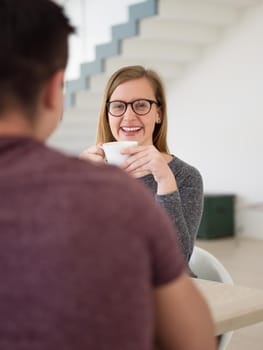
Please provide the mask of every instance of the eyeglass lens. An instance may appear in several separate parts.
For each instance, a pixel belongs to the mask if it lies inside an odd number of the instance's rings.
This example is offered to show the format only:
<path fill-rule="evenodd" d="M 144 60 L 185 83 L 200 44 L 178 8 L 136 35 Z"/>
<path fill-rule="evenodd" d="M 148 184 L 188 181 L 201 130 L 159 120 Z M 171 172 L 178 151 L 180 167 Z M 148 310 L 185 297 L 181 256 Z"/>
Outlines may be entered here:
<path fill-rule="evenodd" d="M 130 104 L 134 112 L 139 115 L 143 115 L 149 113 L 150 110 L 153 103 L 157 103 L 155 101 L 140 99 L 142 100 L 136 100 L 132 102 L 114 101 L 108 103 L 108 112 L 114 116 L 119 116 L 123 115 L 126 111 L 127 109 L 129 104 Z"/>

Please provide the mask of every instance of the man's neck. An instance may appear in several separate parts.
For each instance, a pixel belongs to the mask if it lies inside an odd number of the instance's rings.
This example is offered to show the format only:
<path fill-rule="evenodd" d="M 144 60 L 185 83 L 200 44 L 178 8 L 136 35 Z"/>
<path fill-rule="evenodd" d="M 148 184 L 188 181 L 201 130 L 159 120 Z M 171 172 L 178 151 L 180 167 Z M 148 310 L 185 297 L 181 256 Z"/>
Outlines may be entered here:
<path fill-rule="evenodd" d="M 8 136 L 6 135 L 15 136 L 26 136 L 35 137 L 34 133 L 34 129 L 30 123 L 22 114 L 16 113 L 8 113 L 0 115 L 0 136 Z"/>

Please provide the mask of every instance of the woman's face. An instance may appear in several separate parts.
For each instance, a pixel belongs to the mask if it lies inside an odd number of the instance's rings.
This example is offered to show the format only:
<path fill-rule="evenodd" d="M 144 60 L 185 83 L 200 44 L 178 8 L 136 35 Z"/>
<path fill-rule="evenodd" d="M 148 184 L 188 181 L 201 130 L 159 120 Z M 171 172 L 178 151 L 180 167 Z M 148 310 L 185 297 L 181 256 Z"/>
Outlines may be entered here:
<path fill-rule="evenodd" d="M 112 134 L 117 141 L 130 140 L 138 141 L 140 145 L 149 145 L 153 144 L 153 133 L 156 122 L 160 120 L 159 112 L 159 108 L 156 104 L 152 104 L 150 111 L 144 115 L 139 115 L 133 111 L 132 106 L 128 105 L 125 113 L 119 117 L 115 117 L 108 113 L 109 124 Z M 109 101 L 115 101 L 132 102 L 136 100 L 145 99 L 156 101 L 153 90 L 149 81 L 145 78 L 140 78 L 138 79 L 131 80 L 119 85 L 112 94 Z"/>

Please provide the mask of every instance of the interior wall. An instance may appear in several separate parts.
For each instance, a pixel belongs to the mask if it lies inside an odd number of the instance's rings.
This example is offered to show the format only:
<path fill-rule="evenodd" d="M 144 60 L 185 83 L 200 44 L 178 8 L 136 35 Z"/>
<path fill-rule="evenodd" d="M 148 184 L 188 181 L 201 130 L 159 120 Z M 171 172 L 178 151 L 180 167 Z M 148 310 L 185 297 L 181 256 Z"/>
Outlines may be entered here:
<path fill-rule="evenodd" d="M 169 88 L 168 95 L 169 127 L 169 142 L 172 152 L 199 168 L 203 176 L 206 193 L 230 193 L 237 195 L 236 206 L 236 230 L 238 234 L 252 237 L 263 238 L 263 187 L 261 182 L 263 178 L 263 164 L 262 160 L 263 142 L 262 136 L 263 128 L 263 46 L 262 42 L 263 32 L 263 5 L 247 14 L 242 20 L 240 24 L 225 34 L 220 43 L 206 52 L 198 64 L 191 68 L 182 81 Z"/>

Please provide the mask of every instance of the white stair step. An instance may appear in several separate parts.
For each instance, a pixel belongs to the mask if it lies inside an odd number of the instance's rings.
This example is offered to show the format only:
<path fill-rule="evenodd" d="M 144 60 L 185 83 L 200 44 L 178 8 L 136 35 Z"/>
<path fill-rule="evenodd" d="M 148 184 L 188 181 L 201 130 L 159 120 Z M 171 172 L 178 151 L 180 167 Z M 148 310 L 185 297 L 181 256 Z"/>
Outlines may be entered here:
<path fill-rule="evenodd" d="M 48 140 L 48 144 L 52 145 L 54 147 L 58 147 L 62 146 L 69 149 L 72 148 L 72 144 L 74 144 L 74 148 L 78 153 L 79 154 L 87 148 L 95 143 L 96 135 L 96 133 L 90 132 L 86 132 L 86 133 L 79 131 L 81 130 L 76 130 L 72 132 L 71 132 L 67 130 L 64 132 L 59 134 L 55 134 Z"/>
<path fill-rule="evenodd" d="M 151 58 L 163 60 L 166 59 L 169 61 L 173 61 L 177 63 L 188 63 L 193 61 L 198 58 L 202 51 L 202 48 L 195 45 L 189 45 L 178 43 L 174 41 L 147 39 L 142 39 L 137 37 L 133 38 L 124 39 L 121 45 L 121 51 L 123 57 L 128 57 L 136 59 L 146 58 L 150 59 Z"/>
<path fill-rule="evenodd" d="M 173 40 L 178 42 L 205 45 L 213 43 L 217 40 L 220 34 L 220 29 L 216 26 L 193 22 L 188 22 L 180 20 L 168 19 L 164 19 L 159 16 L 152 18 L 146 18 L 141 21 L 139 25 L 140 38 L 150 38 L 166 40 Z"/>
<path fill-rule="evenodd" d="M 206 0 L 212 3 L 219 3 L 224 4 L 230 6 L 232 6 L 236 8 L 240 8 L 243 9 L 247 7 L 252 6 L 260 2 L 262 0 Z"/>
<path fill-rule="evenodd" d="M 83 150 L 84 150 L 90 145 L 94 144 L 94 140 L 89 139 L 89 143 L 83 143 L 83 141 L 72 137 L 66 137 L 66 138 L 58 140 L 49 139 L 48 144 L 49 145 L 54 148 L 70 154 L 72 154 L 78 157 Z"/>
<path fill-rule="evenodd" d="M 234 23 L 239 17 L 240 13 L 239 9 L 230 6 L 226 4 L 223 4 L 218 1 L 194 0 L 166 0 L 162 1 L 159 1 L 159 15 L 164 18 L 171 18 L 180 20 L 191 21 L 202 23 L 212 24 L 220 26 L 227 26 Z"/>
<path fill-rule="evenodd" d="M 97 126 L 93 121 L 91 124 L 85 122 L 83 123 L 77 123 L 69 125 L 60 126 L 49 139 L 48 143 L 54 147 L 60 147 L 66 149 L 73 149 L 78 153 L 82 152 L 86 148 L 91 145 L 95 143 Z"/>
<path fill-rule="evenodd" d="M 56 140 L 60 140 L 61 141 L 64 139 L 73 138 L 77 140 L 82 140 L 82 147 L 85 147 L 86 143 L 87 145 L 87 140 L 90 139 L 91 136 L 93 140 L 94 138 L 95 140 L 96 132 L 94 134 L 94 130 L 83 128 L 79 128 L 75 127 L 77 128 L 69 128 L 61 129 L 53 134 L 51 138 L 52 141 Z"/>
<path fill-rule="evenodd" d="M 85 106 L 84 107 L 80 107 L 78 106 L 68 109 L 64 112 L 60 127 L 64 128 L 64 124 L 65 125 L 71 126 L 71 124 L 79 123 L 85 123 L 85 122 L 90 125 L 91 123 L 95 124 L 99 114 L 97 108 L 94 108 L 94 106 L 90 106 L 87 100 L 87 105 Z M 87 106 L 89 106 L 87 110 Z"/>
<path fill-rule="evenodd" d="M 83 108 L 84 105 L 86 109 L 87 106 L 89 106 L 89 108 L 95 110 L 93 111 L 97 113 L 97 115 L 99 114 L 101 102 L 102 102 L 103 92 L 93 91 L 88 90 L 86 91 L 81 91 L 76 94 L 76 106 L 80 107 L 78 108 Z"/>
<path fill-rule="evenodd" d="M 90 91 L 93 93 L 97 93 L 103 95 L 107 82 L 110 76 L 110 74 L 100 73 L 101 74 L 96 74 L 90 77 Z"/>
<path fill-rule="evenodd" d="M 167 79 L 171 77 L 171 74 L 175 78 L 180 76 L 184 70 L 184 65 L 182 64 L 175 63 L 164 60 L 162 61 L 158 60 L 154 60 L 154 58 L 144 59 L 139 59 L 127 58 L 120 56 L 114 56 L 116 57 L 108 58 L 105 62 L 105 70 L 109 72 L 113 72 L 122 67 L 132 65 L 141 65 L 147 68 L 153 69 L 158 72 L 163 79 Z"/>

